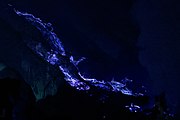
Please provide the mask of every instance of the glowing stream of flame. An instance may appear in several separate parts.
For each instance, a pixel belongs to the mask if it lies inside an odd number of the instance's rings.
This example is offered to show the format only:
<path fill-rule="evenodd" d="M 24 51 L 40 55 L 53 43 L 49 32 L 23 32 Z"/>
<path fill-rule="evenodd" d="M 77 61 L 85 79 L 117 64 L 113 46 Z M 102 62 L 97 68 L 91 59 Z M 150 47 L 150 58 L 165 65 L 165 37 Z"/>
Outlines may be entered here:
<path fill-rule="evenodd" d="M 66 55 L 66 52 L 62 43 L 55 33 L 53 32 L 53 28 L 51 23 L 45 23 L 39 18 L 37 18 L 31 14 L 18 11 L 19 10 L 14 9 L 14 10 L 17 15 L 22 17 L 38 29 L 41 33 L 43 37 L 43 41 L 40 42 L 35 40 L 27 42 L 28 47 L 45 60 L 52 65 L 57 65 L 65 77 L 65 80 L 73 87 L 74 87 L 79 90 L 87 90 L 91 89 L 90 85 L 96 87 L 110 91 L 116 92 L 120 92 L 126 95 L 131 95 L 136 96 L 140 95 L 143 96 L 143 94 L 141 93 L 135 93 L 128 89 L 126 85 L 127 82 L 132 82 L 132 81 L 126 78 L 123 79 L 124 82 L 118 82 L 113 79 L 114 80 L 108 81 L 101 81 L 94 78 L 85 78 L 78 69 L 78 64 L 86 58 L 81 58 L 80 60 L 76 61 L 75 61 L 73 56 L 72 55 L 70 56 Z M 43 46 L 44 42 L 48 43 L 51 49 L 49 50 L 47 49 Z"/>

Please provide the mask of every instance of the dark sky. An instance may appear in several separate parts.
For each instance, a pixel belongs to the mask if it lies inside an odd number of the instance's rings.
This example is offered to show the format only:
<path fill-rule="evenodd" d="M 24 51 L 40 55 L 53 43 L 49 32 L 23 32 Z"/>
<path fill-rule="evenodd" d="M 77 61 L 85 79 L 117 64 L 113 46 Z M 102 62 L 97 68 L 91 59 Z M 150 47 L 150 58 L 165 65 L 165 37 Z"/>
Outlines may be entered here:
<path fill-rule="evenodd" d="M 167 92 L 168 98 L 172 100 L 175 105 L 179 100 L 180 96 L 177 91 L 179 90 L 179 83 L 180 53 L 179 43 L 180 36 L 179 34 L 180 30 L 180 11 L 179 2 L 174 0 L 119 0 L 115 1 L 111 0 L 55 0 L 48 0 L 44 1 L 40 0 L 22 0 L 18 1 L 9 2 L 16 8 L 31 13 L 45 21 L 50 22 L 53 24 L 56 33 L 61 37 L 66 49 L 75 55 L 88 57 L 87 58 L 86 66 L 81 69 L 90 75 L 104 79 L 110 79 L 113 75 L 116 78 L 120 78 L 127 76 L 133 79 L 137 82 L 141 82 L 149 87 L 150 91 L 154 94 L 158 94 L 163 91 Z"/>
<path fill-rule="evenodd" d="M 171 102 L 171 104 L 178 105 L 175 103 L 179 102 L 179 81 L 180 75 L 179 77 L 180 69 L 179 63 L 180 55 L 180 47 L 179 49 L 180 41 L 179 43 L 180 35 L 179 37 L 180 29 L 180 13 L 179 2 L 174 0 L 174 1 L 167 0 L 162 2 L 163 1 L 157 0 L 152 0 L 150 1 L 139 1 L 136 5 L 137 17 L 140 28 L 141 33 L 138 39 L 138 44 L 144 48 L 144 50 L 140 52 L 139 57 L 142 64 L 148 69 L 149 77 L 152 83 L 152 90 L 154 93 L 158 93 L 163 91 L 167 92 L 168 96 L 168 98 Z"/>

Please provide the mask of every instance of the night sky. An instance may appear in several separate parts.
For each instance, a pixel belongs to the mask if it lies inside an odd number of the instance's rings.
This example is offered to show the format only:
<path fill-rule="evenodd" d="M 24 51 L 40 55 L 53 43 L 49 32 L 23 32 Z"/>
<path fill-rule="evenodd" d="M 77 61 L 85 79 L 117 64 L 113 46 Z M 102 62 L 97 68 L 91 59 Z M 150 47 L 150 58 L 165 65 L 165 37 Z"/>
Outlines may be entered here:
<path fill-rule="evenodd" d="M 9 2 L 5 1 L 20 10 L 31 13 L 45 21 L 53 23 L 54 30 L 61 39 L 67 51 L 77 56 L 83 56 L 88 59 L 80 65 L 80 69 L 88 76 L 100 79 L 109 80 L 114 77 L 117 81 L 126 76 L 134 80 L 136 84 L 144 84 L 152 95 L 157 95 L 164 91 L 166 92 L 169 104 L 177 109 L 179 105 L 180 96 L 178 92 L 179 91 L 180 67 L 180 50 L 179 46 L 180 32 L 180 11 L 179 2 L 176 0 L 120 0 L 117 1 L 113 0 L 55 0 L 37 0 L 24 0 L 14 1 L 13 0 Z M 14 54 L 11 48 L 8 54 Z M 12 66 L 14 62 L 9 60 Z M 1 50 L 4 45 L 2 44 Z"/>

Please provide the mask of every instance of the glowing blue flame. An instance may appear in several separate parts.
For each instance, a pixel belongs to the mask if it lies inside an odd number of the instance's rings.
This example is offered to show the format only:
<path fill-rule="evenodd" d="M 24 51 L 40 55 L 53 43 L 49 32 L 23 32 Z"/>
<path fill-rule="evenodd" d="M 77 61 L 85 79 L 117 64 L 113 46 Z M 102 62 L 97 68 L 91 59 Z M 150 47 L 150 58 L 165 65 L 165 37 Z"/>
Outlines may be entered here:
<path fill-rule="evenodd" d="M 17 15 L 22 16 L 29 22 L 39 30 L 42 34 L 45 40 L 47 40 L 49 43 L 53 48 L 53 49 L 59 53 L 64 56 L 66 55 L 65 52 L 64 48 L 60 40 L 54 32 L 53 33 L 53 28 L 51 23 L 43 23 L 41 19 L 39 18 L 37 18 L 31 14 L 27 13 L 24 13 L 14 9 L 14 11 L 15 11 Z"/>
<path fill-rule="evenodd" d="M 37 28 L 41 33 L 44 39 L 44 41 L 38 42 L 40 41 L 31 40 L 33 41 L 28 41 L 27 45 L 37 54 L 49 63 L 53 65 L 59 66 L 59 68 L 64 75 L 65 76 L 65 80 L 73 87 L 74 87 L 79 90 L 89 90 L 92 86 L 109 91 L 117 92 L 121 92 L 123 94 L 136 96 L 139 95 L 144 95 L 142 94 L 134 93 L 130 90 L 127 87 L 126 83 L 128 82 L 132 82 L 133 81 L 126 78 L 121 81 L 123 82 L 118 82 L 114 80 L 106 82 L 107 81 L 101 81 L 94 78 L 86 78 L 82 75 L 78 69 L 78 64 L 86 58 L 81 58 L 80 60 L 76 61 L 73 56 L 70 56 L 66 55 L 66 53 L 61 41 L 53 31 L 53 28 L 51 23 L 45 23 L 39 18 L 37 18 L 31 14 L 27 13 L 24 13 L 17 10 L 15 10 L 16 14 L 24 18 L 31 24 Z M 48 43 L 51 49 L 49 50 L 45 47 L 44 46 L 44 42 Z"/>
<path fill-rule="evenodd" d="M 73 56 L 70 56 L 70 61 L 76 66 L 81 62 L 85 60 L 87 58 L 83 57 L 80 59 L 76 61 L 76 59 L 75 61 Z"/>
<path fill-rule="evenodd" d="M 130 110 L 130 112 L 141 112 L 142 110 L 143 109 L 139 106 L 132 103 L 131 104 L 130 106 L 126 105 L 128 106 L 124 106 Z"/>

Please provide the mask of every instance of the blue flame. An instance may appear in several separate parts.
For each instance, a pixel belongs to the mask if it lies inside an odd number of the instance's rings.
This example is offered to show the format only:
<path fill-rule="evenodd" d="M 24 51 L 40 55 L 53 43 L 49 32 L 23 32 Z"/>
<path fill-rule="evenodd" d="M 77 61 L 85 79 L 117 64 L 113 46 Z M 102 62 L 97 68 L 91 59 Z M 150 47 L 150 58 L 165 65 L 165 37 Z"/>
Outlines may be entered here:
<path fill-rule="evenodd" d="M 27 43 L 28 47 L 31 49 L 42 58 L 52 65 L 54 65 L 58 66 L 61 71 L 64 75 L 65 76 L 65 80 L 73 87 L 74 87 L 79 90 L 87 90 L 91 89 L 91 85 L 92 86 L 109 91 L 116 92 L 121 92 L 122 94 L 135 96 L 144 95 L 141 93 L 135 93 L 129 89 L 128 89 L 126 84 L 133 81 L 126 78 L 124 79 L 120 82 L 118 82 L 113 79 L 109 81 L 98 80 L 94 78 L 85 78 L 81 73 L 78 68 L 78 64 L 86 58 L 83 57 L 79 60 L 76 61 L 72 55 L 70 56 L 66 55 L 66 52 L 63 45 L 61 41 L 53 31 L 53 28 L 51 23 L 44 23 L 40 18 L 36 18 L 34 15 L 16 10 L 14 8 L 14 10 L 17 15 L 22 17 L 39 30 L 42 35 L 44 39 L 45 40 L 40 42 L 35 40 L 29 41 Z M 45 43 L 46 41 L 51 49 L 47 49 L 44 45 L 44 41 Z"/>
<path fill-rule="evenodd" d="M 130 112 L 141 112 L 142 110 L 143 109 L 139 106 L 132 103 L 130 105 L 124 106 L 129 109 Z"/>
<path fill-rule="evenodd" d="M 26 12 L 21 12 L 15 9 L 13 10 L 15 11 L 17 15 L 22 16 L 29 22 L 39 30 L 43 36 L 45 40 L 47 40 L 53 49 L 60 54 L 64 56 L 66 55 L 64 48 L 64 47 L 61 42 L 59 38 L 57 36 L 53 31 L 53 28 L 51 23 L 43 23 L 41 19 L 39 18 L 37 18 L 31 14 L 25 13 Z"/>

